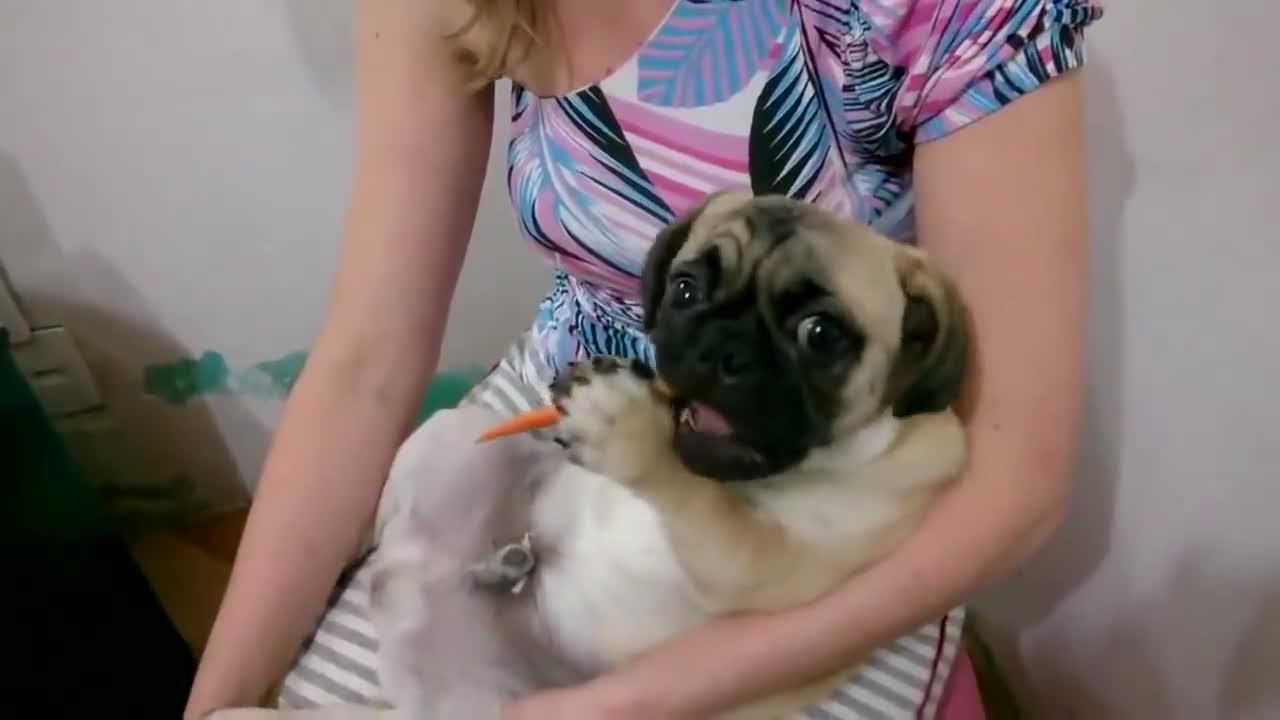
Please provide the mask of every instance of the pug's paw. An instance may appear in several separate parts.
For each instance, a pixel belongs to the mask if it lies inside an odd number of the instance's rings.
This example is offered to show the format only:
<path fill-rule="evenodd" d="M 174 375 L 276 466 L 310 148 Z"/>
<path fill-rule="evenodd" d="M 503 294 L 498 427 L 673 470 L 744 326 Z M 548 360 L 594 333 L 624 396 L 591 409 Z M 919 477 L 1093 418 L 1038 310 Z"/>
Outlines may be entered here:
<path fill-rule="evenodd" d="M 588 469 L 626 484 L 635 484 L 651 474 L 672 452 L 671 440 L 674 429 L 671 405 L 656 391 L 654 372 L 642 363 L 610 357 L 596 357 L 590 361 L 573 365 L 552 388 L 553 400 L 562 415 L 558 428 L 560 437 L 575 461 Z"/>

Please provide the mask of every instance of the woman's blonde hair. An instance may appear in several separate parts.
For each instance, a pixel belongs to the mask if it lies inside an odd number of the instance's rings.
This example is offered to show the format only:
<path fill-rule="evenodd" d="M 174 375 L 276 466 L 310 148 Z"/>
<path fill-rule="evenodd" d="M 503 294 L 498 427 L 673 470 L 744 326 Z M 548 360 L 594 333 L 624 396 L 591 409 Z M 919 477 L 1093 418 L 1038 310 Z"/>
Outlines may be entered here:
<path fill-rule="evenodd" d="M 535 33 L 535 0 L 468 0 L 472 13 L 467 22 L 451 35 L 465 69 L 467 84 L 472 89 L 479 89 L 505 74 L 537 40 Z"/>

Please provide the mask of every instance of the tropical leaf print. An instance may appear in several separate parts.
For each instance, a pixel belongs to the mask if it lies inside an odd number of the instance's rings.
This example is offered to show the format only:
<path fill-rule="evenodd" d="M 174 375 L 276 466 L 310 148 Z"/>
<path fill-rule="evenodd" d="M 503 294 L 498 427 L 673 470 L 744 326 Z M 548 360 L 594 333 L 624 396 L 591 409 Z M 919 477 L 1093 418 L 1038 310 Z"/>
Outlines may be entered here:
<path fill-rule="evenodd" d="M 611 105 L 620 125 L 626 133 L 638 159 L 659 194 L 676 214 L 682 214 L 703 200 L 707 194 L 728 187 L 742 187 L 748 185 L 748 139 L 744 128 L 735 132 L 727 132 L 690 123 L 674 116 L 669 110 L 644 103 L 620 98 L 612 98 Z"/>
<path fill-rule="evenodd" d="M 792 24 L 783 39 L 780 59 L 768 77 L 755 106 L 749 134 L 749 165 L 752 188 L 755 195 L 778 194 L 807 199 L 828 162 L 832 147 L 830 127 L 823 100 L 806 61 L 803 37 L 798 24 Z"/>
<path fill-rule="evenodd" d="M 836 109 L 842 121 L 836 125 L 842 150 L 847 157 L 867 157 L 886 163 L 906 150 L 909 140 L 898 126 L 894 104 L 906 74 L 906 70 L 883 60 L 872 43 L 873 31 L 870 21 L 858 4 L 843 0 L 794 0 L 796 10 L 803 19 L 811 64 L 822 81 L 821 88 L 830 107 Z"/>
<path fill-rule="evenodd" d="M 906 77 L 905 69 L 890 64 L 879 56 L 870 42 L 871 28 L 866 18 L 855 8 L 850 32 L 846 38 L 843 93 L 843 114 L 847 123 L 842 132 L 842 139 L 853 153 L 888 164 L 904 166 L 910 161 L 906 156 L 910 143 L 909 134 L 902 129 L 898 121 L 895 105 L 899 91 Z"/>
<path fill-rule="evenodd" d="M 877 52 L 871 24 L 859 4 L 845 0 L 794 0 L 793 10 L 802 20 L 809 63 L 827 107 L 831 112 L 840 157 L 857 159 L 848 163 L 848 173 L 862 202 L 863 220 L 874 223 L 892 220 L 884 214 L 900 204 L 907 190 L 902 176 L 910 161 L 910 137 L 899 125 L 895 104 L 906 73 L 904 69 L 885 61 Z"/>
<path fill-rule="evenodd" d="M 648 247 L 657 230 L 672 220 L 672 214 L 639 164 L 602 92 L 597 86 L 562 98 L 539 99 L 518 87 L 513 92 L 512 140 L 508 152 L 508 184 L 520 227 L 528 237 L 555 257 L 560 265 L 578 277 L 591 280 L 617 290 L 633 291 Z"/>
<path fill-rule="evenodd" d="M 830 63 L 839 68 L 843 59 L 843 43 L 850 26 L 851 3 L 847 0 L 793 0 L 794 9 L 800 16 L 811 39 L 811 45 L 821 48 Z"/>
<path fill-rule="evenodd" d="M 771 50 L 787 19 L 787 0 L 678 0 L 667 20 L 640 52 L 637 59 L 639 76 L 637 91 L 639 99 L 650 104 L 668 107 L 700 107 L 724 101 L 742 89 L 767 63 Z"/>

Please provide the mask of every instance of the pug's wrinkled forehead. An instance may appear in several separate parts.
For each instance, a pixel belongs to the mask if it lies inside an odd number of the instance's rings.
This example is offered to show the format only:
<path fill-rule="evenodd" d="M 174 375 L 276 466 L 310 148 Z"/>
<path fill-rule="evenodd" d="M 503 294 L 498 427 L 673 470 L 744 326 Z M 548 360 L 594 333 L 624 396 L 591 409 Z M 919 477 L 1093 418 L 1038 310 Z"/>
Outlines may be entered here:
<path fill-rule="evenodd" d="M 780 296 L 800 286 L 813 286 L 832 295 L 856 318 L 862 332 L 875 342 L 890 350 L 898 347 L 905 296 L 898 279 L 903 253 L 898 245 L 866 227 L 812 205 L 780 196 L 753 196 L 749 192 L 733 190 L 710 195 L 703 206 L 691 214 L 687 238 L 673 257 L 673 267 L 715 254 L 720 273 L 717 294 L 739 294 L 753 284 L 762 298 Z"/>

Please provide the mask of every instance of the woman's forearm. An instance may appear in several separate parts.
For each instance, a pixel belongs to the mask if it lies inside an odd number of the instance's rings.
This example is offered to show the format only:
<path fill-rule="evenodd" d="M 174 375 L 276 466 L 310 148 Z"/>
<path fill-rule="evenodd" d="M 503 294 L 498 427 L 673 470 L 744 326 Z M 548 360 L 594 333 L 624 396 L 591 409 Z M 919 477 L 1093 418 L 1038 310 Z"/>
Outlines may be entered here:
<path fill-rule="evenodd" d="M 198 717 L 212 709 L 233 705 L 256 705 L 291 662 L 305 634 L 312 629 L 343 567 L 352 560 L 370 527 L 388 465 L 404 433 L 427 373 L 413 368 L 381 369 L 375 363 L 326 354 L 321 340 L 287 405 L 258 486 L 231 577 L 189 700 L 187 718 Z"/>
<path fill-rule="evenodd" d="M 1018 565 L 1041 544 L 1058 522 L 1060 502 L 1047 496 L 1030 505 L 991 506 L 991 484 L 1016 484 L 1022 480 L 1012 469 L 974 463 L 972 476 L 966 476 L 932 511 L 918 531 L 891 556 L 832 593 L 807 606 L 777 613 L 745 615 L 723 619 L 677 640 L 615 674 L 599 679 L 597 689 L 613 705 L 655 718 L 703 718 L 751 698 L 759 698 L 851 665 L 869 652 L 937 618 L 964 601 L 971 591 Z M 664 688 L 661 695 L 646 691 L 656 687 Z"/>

